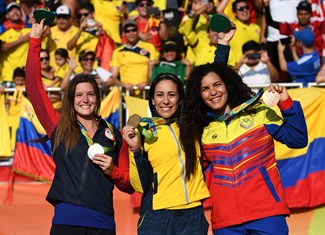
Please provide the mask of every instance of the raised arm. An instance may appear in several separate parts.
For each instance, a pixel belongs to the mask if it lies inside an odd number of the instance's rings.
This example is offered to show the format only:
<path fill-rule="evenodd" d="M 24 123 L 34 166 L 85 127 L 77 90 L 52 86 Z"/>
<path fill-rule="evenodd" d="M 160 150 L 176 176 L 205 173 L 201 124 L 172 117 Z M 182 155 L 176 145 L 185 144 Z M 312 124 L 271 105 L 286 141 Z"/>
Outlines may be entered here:
<path fill-rule="evenodd" d="M 41 24 L 35 23 L 33 24 L 30 36 L 29 48 L 28 53 L 26 65 L 26 83 L 25 85 L 27 94 L 32 104 L 37 116 L 39 120 L 46 132 L 49 138 L 58 122 L 59 118 L 59 113 L 53 108 L 52 103 L 47 94 L 42 83 L 41 76 L 40 59 L 40 55 L 42 36 L 45 32 L 48 26 L 44 26 L 44 21 L 42 21 Z"/>

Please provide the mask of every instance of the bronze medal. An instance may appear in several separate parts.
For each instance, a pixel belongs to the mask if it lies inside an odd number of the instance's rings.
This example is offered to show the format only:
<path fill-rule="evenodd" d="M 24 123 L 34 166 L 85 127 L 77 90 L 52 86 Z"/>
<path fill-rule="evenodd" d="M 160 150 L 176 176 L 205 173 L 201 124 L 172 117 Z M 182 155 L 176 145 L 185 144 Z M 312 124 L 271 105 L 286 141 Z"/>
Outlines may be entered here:
<path fill-rule="evenodd" d="M 271 107 L 277 105 L 279 101 L 280 98 L 279 93 L 275 92 L 273 92 L 265 91 L 263 94 L 262 99 L 263 101 L 266 105 Z"/>

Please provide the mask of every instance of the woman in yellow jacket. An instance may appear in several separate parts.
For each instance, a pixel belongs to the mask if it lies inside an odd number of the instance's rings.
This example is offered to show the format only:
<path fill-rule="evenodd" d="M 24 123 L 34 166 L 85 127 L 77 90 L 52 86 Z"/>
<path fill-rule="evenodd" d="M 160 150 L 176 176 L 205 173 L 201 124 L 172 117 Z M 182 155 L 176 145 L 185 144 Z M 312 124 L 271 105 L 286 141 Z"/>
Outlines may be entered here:
<path fill-rule="evenodd" d="M 149 105 L 153 118 L 141 118 L 141 122 L 137 129 L 139 130 L 140 134 L 136 132 L 135 128 L 130 125 L 126 125 L 123 129 L 123 137 L 128 144 L 131 152 L 130 175 L 131 184 L 138 192 L 143 193 L 141 205 L 140 216 L 138 224 L 138 234 L 207 234 L 208 228 L 208 223 L 205 217 L 202 205 L 202 200 L 210 196 L 204 178 L 200 156 L 199 145 L 188 134 L 187 128 L 182 123 L 182 116 L 184 93 L 183 86 L 180 80 L 176 75 L 168 73 L 164 73 L 157 76 L 152 83 L 149 94 Z M 148 124 L 143 126 L 144 122 Z"/>

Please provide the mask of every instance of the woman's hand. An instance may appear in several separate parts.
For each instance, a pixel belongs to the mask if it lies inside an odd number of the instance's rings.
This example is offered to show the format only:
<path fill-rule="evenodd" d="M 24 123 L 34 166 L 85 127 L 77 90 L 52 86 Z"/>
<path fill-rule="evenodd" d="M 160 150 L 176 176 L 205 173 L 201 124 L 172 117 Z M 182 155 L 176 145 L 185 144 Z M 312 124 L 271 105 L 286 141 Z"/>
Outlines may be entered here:
<path fill-rule="evenodd" d="M 280 84 L 270 84 L 267 88 L 268 91 L 271 92 L 277 92 L 280 96 L 279 102 L 281 102 L 287 100 L 289 97 L 289 95 L 286 88 L 283 86 L 278 85 Z"/>
<path fill-rule="evenodd" d="M 44 21 L 46 20 L 42 19 L 40 23 L 33 23 L 32 28 L 30 33 L 30 37 L 33 38 L 42 38 L 42 37 L 45 33 L 48 28 L 48 27 L 46 24 L 44 27 Z"/>
<path fill-rule="evenodd" d="M 123 127 L 122 134 L 123 139 L 126 141 L 130 149 L 135 149 L 139 148 L 139 139 L 136 133 L 135 129 L 136 128 L 129 125 L 127 125 Z"/>
<path fill-rule="evenodd" d="M 105 154 L 96 154 L 93 159 L 93 163 L 97 164 L 103 170 L 106 175 L 110 175 L 112 172 L 114 168 L 113 158 Z"/>

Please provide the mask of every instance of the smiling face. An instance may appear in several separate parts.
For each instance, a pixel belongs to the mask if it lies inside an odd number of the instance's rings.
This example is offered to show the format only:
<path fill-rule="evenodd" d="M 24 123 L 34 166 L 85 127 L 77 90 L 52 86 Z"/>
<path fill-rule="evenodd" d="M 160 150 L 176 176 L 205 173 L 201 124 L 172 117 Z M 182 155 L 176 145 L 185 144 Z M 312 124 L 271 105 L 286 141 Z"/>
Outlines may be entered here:
<path fill-rule="evenodd" d="M 228 97 L 228 92 L 225 84 L 218 74 L 214 72 L 209 72 L 207 75 L 202 78 L 200 90 L 202 99 L 205 104 L 210 108 L 215 111 L 216 114 L 221 115 L 231 110 L 229 104 L 227 103 Z"/>
<path fill-rule="evenodd" d="M 83 72 L 90 73 L 93 71 L 94 66 L 95 58 L 93 54 L 86 54 L 80 61 L 81 66 L 83 70 Z"/>
<path fill-rule="evenodd" d="M 126 41 L 126 43 L 132 46 L 134 46 L 138 41 L 138 31 L 137 27 L 131 25 L 126 27 L 125 27 L 124 31 L 123 31 L 125 35 L 127 43 Z"/>
<path fill-rule="evenodd" d="M 46 70 L 49 66 L 49 55 L 47 51 L 41 51 L 40 53 L 41 69 Z"/>
<path fill-rule="evenodd" d="M 236 4 L 236 8 L 234 14 L 237 19 L 244 23 L 247 23 L 248 25 L 250 18 L 250 12 L 248 4 L 245 2 L 239 2 Z"/>
<path fill-rule="evenodd" d="M 20 23 L 21 21 L 22 14 L 20 9 L 17 7 L 12 7 L 8 13 L 6 14 L 6 18 L 12 22 L 15 23 Z"/>
<path fill-rule="evenodd" d="M 153 106 L 154 105 L 157 112 L 160 116 L 166 119 L 171 118 L 176 112 L 178 110 L 180 97 L 177 88 L 177 86 L 173 81 L 169 80 L 162 80 L 156 85 L 153 97 L 151 100 Z"/>
<path fill-rule="evenodd" d="M 76 87 L 74 99 L 74 108 L 76 112 L 77 118 L 80 121 L 86 119 L 88 120 L 93 118 L 96 116 L 95 112 L 97 103 L 96 102 L 96 97 L 94 89 L 91 83 L 87 82 L 83 82 L 78 84 L 77 83 Z"/>

